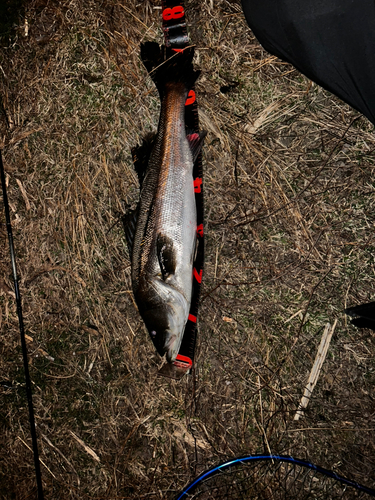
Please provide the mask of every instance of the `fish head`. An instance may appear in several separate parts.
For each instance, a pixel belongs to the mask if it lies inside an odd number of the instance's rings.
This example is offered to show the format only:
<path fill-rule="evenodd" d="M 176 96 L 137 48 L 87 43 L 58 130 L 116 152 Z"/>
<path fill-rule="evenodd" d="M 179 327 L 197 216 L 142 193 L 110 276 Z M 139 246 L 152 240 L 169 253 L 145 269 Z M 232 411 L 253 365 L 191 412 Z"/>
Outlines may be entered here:
<path fill-rule="evenodd" d="M 179 351 L 183 335 L 189 312 L 189 304 L 183 294 L 170 285 L 161 280 L 154 280 L 153 287 L 155 293 L 152 300 L 142 303 L 141 314 L 156 349 L 162 357 L 165 353 L 168 362 L 173 362 L 176 358 Z"/>

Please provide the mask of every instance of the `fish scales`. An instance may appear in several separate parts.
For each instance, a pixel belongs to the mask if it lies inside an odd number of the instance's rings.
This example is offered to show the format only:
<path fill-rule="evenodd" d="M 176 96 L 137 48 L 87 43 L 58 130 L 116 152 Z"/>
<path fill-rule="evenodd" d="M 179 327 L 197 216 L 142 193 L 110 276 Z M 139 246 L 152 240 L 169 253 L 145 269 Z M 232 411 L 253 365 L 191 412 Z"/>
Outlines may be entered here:
<path fill-rule="evenodd" d="M 196 243 L 197 224 L 193 177 L 194 162 L 200 150 L 205 133 L 187 135 L 185 128 L 185 102 L 189 91 L 198 75 L 193 69 L 192 62 L 193 50 L 190 48 L 161 63 L 162 54 L 155 58 L 155 45 L 149 42 L 146 47 L 151 55 L 147 60 L 147 50 L 142 53 L 145 64 L 158 88 L 161 98 L 161 111 L 157 134 L 147 164 L 142 167 L 138 166 L 141 189 L 134 239 L 129 245 L 132 256 L 132 282 L 134 295 L 140 312 L 156 348 L 160 355 L 166 354 L 167 360 L 171 362 L 176 359 L 181 343 L 190 308 L 193 276 L 192 270 Z M 139 172 L 143 167 L 146 173 Z"/>
<path fill-rule="evenodd" d="M 184 121 L 184 107 L 187 91 L 184 86 L 180 85 L 167 91 L 163 102 L 159 129 L 153 151 L 151 155 L 146 176 L 144 180 L 140 202 L 140 214 L 135 237 L 133 257 L 133 278 L 134 288 L 138 288 L 140 280 L 147 274 L 160 274 L 160 267 L 155 254 L 150 250 L 156 244 L 155 240 L 159 231 L 171 237 L 178 253 L 182 251 L 185 230 L 190 229 L 191 246 L 195 241 L 196 214 L 192 173 L 193 166 L 192 155 L 186 136 Z"/>

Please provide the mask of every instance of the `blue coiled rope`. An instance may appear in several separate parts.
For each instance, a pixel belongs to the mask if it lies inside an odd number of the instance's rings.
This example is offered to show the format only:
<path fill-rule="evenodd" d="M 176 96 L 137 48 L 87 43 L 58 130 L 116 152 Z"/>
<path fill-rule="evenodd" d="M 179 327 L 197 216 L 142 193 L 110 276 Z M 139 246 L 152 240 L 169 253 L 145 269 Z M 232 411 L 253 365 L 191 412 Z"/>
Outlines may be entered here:
<path fill-rule="evenodd" d="M 253 455 L 238 458 L 225 462 L 203 473 L 184 488 L 178 495 L 175 500 L 184 500 L 190 498 L 198 499 L 199 497 L 231 500 L 246 498 L 283 498 L 287 499 L 320 498 L 324 499 L 337 498 L 362 498 L 375 497 L 375 490 L 343 477 L 332 471 L 323 468 L 306 461 L 287 456 L 271 455 Z M 341 496 L 329 496 L 330 492 L 323 486 L 323 478 L 331 478 L 331 488 L 341 486 Z M 275 480 L 276 474 L 282 463 L 294 465 L 294 470 L 287 470 L 281 474 L 281 478 L 276 479 L 279 483 L 279 490 L 275 490 Z M 275 493 L 275 497 L 253 497 L 248 495 L 252 493 L 254 486 L 258 487 L 256 494 L 269 492 L 270 486 Z M 318 494 L 323 496 L 311 496 L 314 485 L 318 486 Z M 348 486 L 351 490 L 349 496 L 344 496 Z M 263 480 L 267 475 L 272 486 Z M 239 479 L 239 474 L 243 471 L 244 475 Z M 258 482 L 260 476 L 264 483 Z M 305 471 L 305 476 L 301 475 L 301 471 Z M 259 490 L 259 485 L 264 489 Z"/>

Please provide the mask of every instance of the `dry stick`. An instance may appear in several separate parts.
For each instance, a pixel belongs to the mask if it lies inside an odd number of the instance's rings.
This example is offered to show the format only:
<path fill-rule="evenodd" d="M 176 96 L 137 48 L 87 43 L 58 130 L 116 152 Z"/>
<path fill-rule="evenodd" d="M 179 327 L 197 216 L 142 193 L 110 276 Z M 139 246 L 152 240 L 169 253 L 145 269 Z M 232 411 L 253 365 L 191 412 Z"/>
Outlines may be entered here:
<path fill-rule="evenodd" d="M 334 332 L 337 322 L 337 318 L 332 326 L 328 323 L 327 323 L 323 334 L 313 366 L 309 376 L 308 382 L 305 388 L 304 394 L 299 405 L 299 407 L 294 417 L 294 420 L 298 421 L 303 414 L 304 409 L 306 409 L 310 399 L 312 393 L 318 380 L 322 366 L 326 357 L 332 336 Z"/>
<path fill-rule="evenodd" d="M 69 431 L 72 436 L 84 449 L 95 461 L 100 462 L 100 458 L 99 457 L 89 446 L 85 444 L 83 440 L 78 437 L 73 431 L 69 430 Z"/>
<path fill-rule="evenodd" d="M 48 437 L 43 434 L 41 434 L 42 438 L 47 442 L 50 447 L 58 453 L 71 468 L 73 470 L 77 477 L 77 481 L 79 487 L 80 485 L 80 479 L 78 474 L 76 470 L 70 462 L 60 450 L 50 441 Z"/>
<path fill-rule="evenodd" d="M 40 462 L 52 476 L 54 479 L 58 479 L 56 477 L 53 473 L 43 461 L 43 460 L 40 459 Z M 16 437 L 22 442 L 22 443 L 29 451 L 33 452 L 32 448 L 19 436 Z"/>

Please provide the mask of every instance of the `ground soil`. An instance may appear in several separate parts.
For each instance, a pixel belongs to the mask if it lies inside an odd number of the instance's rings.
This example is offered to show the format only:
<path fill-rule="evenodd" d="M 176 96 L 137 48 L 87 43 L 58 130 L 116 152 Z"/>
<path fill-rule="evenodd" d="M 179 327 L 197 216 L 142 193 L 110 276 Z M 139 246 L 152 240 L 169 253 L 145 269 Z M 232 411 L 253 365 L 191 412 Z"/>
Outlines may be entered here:
<path fill-rule="evenodd" d="M 158 126 L 159 96 L 140 59 L 140 43 L 147 40 L 162 41 L 160 1 L 32 0 L 21 6 L 12 29 L 3 36 L 0 52 L 0 91 L 2 102 L 0 129 L 23 306 L 45 497 L 49 499 L 171 499 L 190 480 L 211 465 L 240 454 L 271 453 L 293 454 L 375 488 L 375 335 L 370 330 L 353 328 L 344 313 L 344 308 L 374 299 L 374 128 L 363 116 L 297 72 L 294 68 L 264 51 L 246 24 L 238 0 L 186 0 L 190 36 L 196 47 L 195 65 L 202 71 L 196 86 L 201 127 L 208 132 L 203 151 L 204 170 L 206 254 L 195 364 L 192 374 L 178 382 L 156 376 L 163 362 L 155 351 L 136 308 L 131 289 L 129 256 L 120 219 L 126 205 L 136 203 L 139 193 L 137 177 L 133 169 L 130 150 Z M 0 499 L 35 499 L 35 482 L 18 326 L 5 224 L 0 227 L 0 427 Z M 325 326 L 337 322 L 325 362 L 303 418 L 294 420 Z"/>

